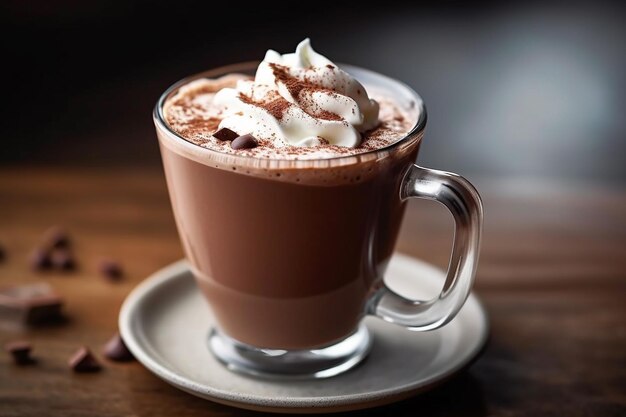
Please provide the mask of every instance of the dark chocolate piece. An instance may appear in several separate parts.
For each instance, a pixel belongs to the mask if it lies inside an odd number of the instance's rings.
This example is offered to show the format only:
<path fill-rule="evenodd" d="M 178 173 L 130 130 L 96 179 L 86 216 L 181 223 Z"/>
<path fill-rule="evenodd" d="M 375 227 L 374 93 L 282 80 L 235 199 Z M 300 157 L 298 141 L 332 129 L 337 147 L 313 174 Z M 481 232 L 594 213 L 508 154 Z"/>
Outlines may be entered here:
<path fill-rule="evenodd" d="M 52 266 L 59 269 L 63 270 L 68 271 L 74 270 L 76 266 L 76 263 L 72 255 L 68 250 L 64 249 L 59 249 L 61 250 L 56 250 L 52 252 L 51 259 Z"/>
<path fill-rule="evenodd" d="M 36 283 L 27 285 L 17 286 L 0 289 L 0 320 L 17 322 L 23 324 L 39 324 L 55 322 L 60 322 L 63 317 L 61 313 L 61 309 L 63 301 L 52 289 L 47 283 Z"/>
<path fill-rule="evenodd" d="M 214 135 L 212 136 L 221 141 L 231 141 L 239 137 L 239 134 L 227 128 L 223 128 L 212 134 Z"/>
<path fill-rule="evenodd" d="M 100 272 L 104 277 L 110 281 L 118 281 L 122 278 L 124 274 L 120 264 L 112 260 L 102 260 L 99 265 Z"/>
<path fill-rule="evenodd" d="M 87 373 L 100 371 L 102 367 L 97 360 L 86 346 L 83 346 L 76 351 L 68 361 L 68 365 L 74 372 L 81 373 Z"/>
<path fill-rule="evenodd" d="M 52 262 L 49 251 L 41 248 L 37 248 L 32 254 L 30 260 L 32 268 L 36 270 L 41 270 L 50 269 L 52 266 Z"/>
<path fill-rule="evenodd" d="M 258 146 L 258 142 L 255 137 L 249 134 L 247 134 L 238 137 L 231 142 L 231 148 L 236 150 L 241 149 L 249 149 L 254 148 Z"/>
<path fill-rule="evenodd" d="M 44 239 L 44 243 L 46 247 L 53 248 L 68 248 L 71 242 L 68 233 L 62 228 L 57 226 L 48 230 L 45 235 Z"/>
<path fill-rule="evenodd" d="M 106 357 L 114 361 L 123 362 L 133 361 L 135 359 L 132 353 L 128 349 L 118 332 L 108 341 L 104 348 L 103 352 Z"/>
<path fill-rule="evenodd" d="M 18 365 L 26 365 L 33 364 L 36 362 L 30 355 L 32 349 L 32 345 L 28 342 L 24 341 L 15 341 L 5 344 L 5 350 L 12 355 L 14 362 Z"/>

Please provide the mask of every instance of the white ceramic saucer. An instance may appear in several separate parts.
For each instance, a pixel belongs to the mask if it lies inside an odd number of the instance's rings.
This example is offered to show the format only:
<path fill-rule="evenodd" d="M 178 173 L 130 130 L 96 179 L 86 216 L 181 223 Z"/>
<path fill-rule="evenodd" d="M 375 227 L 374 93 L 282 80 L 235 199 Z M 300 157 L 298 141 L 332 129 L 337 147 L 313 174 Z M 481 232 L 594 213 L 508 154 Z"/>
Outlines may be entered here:
<path fill-rule="evenodd" d="M 151 371 L 172 385 L 199 397 L 237 407 L 262 411 L 301 413 L 329 412 L 359 409 L 381 405 L 402 399 L 432 387 L 460 371 L 479 353 L 487 338 L 488 327 L 486 314 L 476 297 L 471 295 L 457 317 L 446 326 L 438 330 L 420 333 L 412 332 L 374 318 L 364 320 L 374 338 L 373 348 L 369 356 L 362 364 L 346 373 L 328 379 L 293 382 L 271 381 L 247 377 L 230 372 L 212 356 L 207 347 L 207 337 L 213 318 L 184 261 L 179 261 L 157 272 L 142 283 L 129 295 L 121 309 L 119 324 L 122 337 L 136 358 Z M 439 293 L 444 277 L 443 271 L 428 264 L 405 255 L 395 254 L 389 267 L 386 281 L 393 289 L 416 298 L 430 298 Z"/>

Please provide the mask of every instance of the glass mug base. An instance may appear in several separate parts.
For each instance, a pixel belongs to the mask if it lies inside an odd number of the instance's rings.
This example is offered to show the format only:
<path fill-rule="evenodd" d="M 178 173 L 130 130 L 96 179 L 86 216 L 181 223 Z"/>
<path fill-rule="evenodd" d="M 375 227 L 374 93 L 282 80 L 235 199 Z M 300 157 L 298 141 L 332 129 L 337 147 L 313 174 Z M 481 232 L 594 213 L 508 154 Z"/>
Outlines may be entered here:
<path fill-rule="evenodd" d="M 238 373 L 271 379 L 320 379 L 334 376 L 353 368 L 366 358 L 371 348 L 372 338 L 365 325 L 361 323 L 355 332 L 340 341 L 333 344 L 313 349 L 286 350 L 258 348 L 235 340 L 214 328 L 210 331 L 208 342 L 209 348 L 213 355 L 229 369 Z"/>

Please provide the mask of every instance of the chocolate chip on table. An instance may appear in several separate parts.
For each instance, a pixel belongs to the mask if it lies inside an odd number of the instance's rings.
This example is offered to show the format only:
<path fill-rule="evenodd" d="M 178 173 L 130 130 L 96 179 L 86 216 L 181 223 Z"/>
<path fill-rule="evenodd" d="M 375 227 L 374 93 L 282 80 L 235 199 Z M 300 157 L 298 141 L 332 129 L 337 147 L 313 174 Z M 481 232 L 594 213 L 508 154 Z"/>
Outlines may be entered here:
<path fill-rule="evenodd" d="M 68 248 L 71 242 L 68 234 L 62 227 L 55 226 L 47 231 L 44 236 L 44 245 L 50 248 L 54 248 L 58 249 L 63 248 Z"/>
<path fill-rule="evenodd" d="M 68 361 L 68 365 L 74 372 L 81 373 L 87 373 L 100 371 L 102 367 L 100 364 L 87 347 L 83 346 L 76 351 Z"/>
<path fill-rule="evenodd" d="M 71 243 L 69 236 L 65 230 L 56 226 L 47 231 L 44 236 L 40 245 L 36 248 L 31 256 L 31 264 L 34 270 L 43 270 L 53 268 L 69 271 L 75 269 L 76 264 L 70 249 Z"/>
<path fill-rule="evenodd" d="M 121 362 L 126 362 L 131 361 L 135 359 L 132 353 L 128 349 L 120 335 L 117 332 L 107 343 L 104 348 L 103 352 L 106 357 L 111 360 Z"/>
<path fill-rule="evenodd" d="M 51 255 L 51 263 L 53 267 L 63 270 L 68 271 L 74 270 L 76 267 L 76 263 L 72 255 L 68 250 L 64 249 L 60 249 L 58 250 L 54 250 Z"/>
<path fill-rule="evenodd" d="M 103 277 L 110 281 L 119 281 L 124 275 L 122 267 L 119 263 L 112 260 L 102 260 L 99 265 L 99 270 Z"/>
<path fill-rule="evenodd" d="M 25 365 L 34 364 L 36 361 L 32 358 L 30 354 L 32 349 L 32 345 L 28 342 L 24 341 L 14 341 L 6 344 L 5 349 L 8 353 L 12 355 L 14 362 L 18 365 Z"/>
<path fill-rule="evenodd" d="M 53 323 L 58 323 L 63 321 L 63 317 L 61 309 L 63 304 L 63 299 L 53 291 L 49 284 L 42 282 L 38 283 L 18 286 L 7 287 L 0 289 L 0 320 L 4 322 L 8 322 L 20 324 L 33 325 Z"/>
<path fill-rule="evenodd" d="M 231 141 L 239 137 L 239 134 L 227 128 L 223 128 L 212 134 L 214 135 L 212 136 L 221 141 Z"/>
<path fill-rule="evenodd" d="M 48 250 L 41 248 L 36 248 L 32 254 L 30 260 L 31 265 L 33 269 L 37 270 L 41 270 L 50 269 L 52 266 L 52 262 L 50 254 Z"/>
<path fill-rule="evenodd" d="M 249 134 L 247 134 L 238 137 L 231 142 L 231 148 L 236 150 L 241 149 L 249 149 L 254 148 L 258 146 L 258 142 L 255 137 Z"/>

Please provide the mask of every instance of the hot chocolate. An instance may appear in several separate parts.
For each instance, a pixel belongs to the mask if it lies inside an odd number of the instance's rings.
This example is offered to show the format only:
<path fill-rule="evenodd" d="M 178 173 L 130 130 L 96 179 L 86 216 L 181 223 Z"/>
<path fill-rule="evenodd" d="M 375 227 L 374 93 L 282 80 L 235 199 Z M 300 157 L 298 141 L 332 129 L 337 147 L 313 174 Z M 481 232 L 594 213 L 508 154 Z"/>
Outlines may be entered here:
<path fill-rule="evenodd" d="M 404 174 L 417 156 L 421 131 L 402 141 L 416 124 L 421 107 L 407 87 L 382 76 L 352 67 L 340 67 L 314 52 L 307 41 L 300 44 L 295 54 L 279 55 L 271 50 L 252 77 L 241 70 L 214 78 L 198 77 L 173 89 L 157 111 L 166 123 L 157 127 L 166 175 L 181 241 L 198 283 L 207 298 L 222 332 L 234 339 L 257 347 L 277 349 L 302 349 L 328 345 L 354 332 L 365 311 L 365 304 L 376 283 L 381 280 L 392 253 L 405 207 L 399 191 Z"/>

